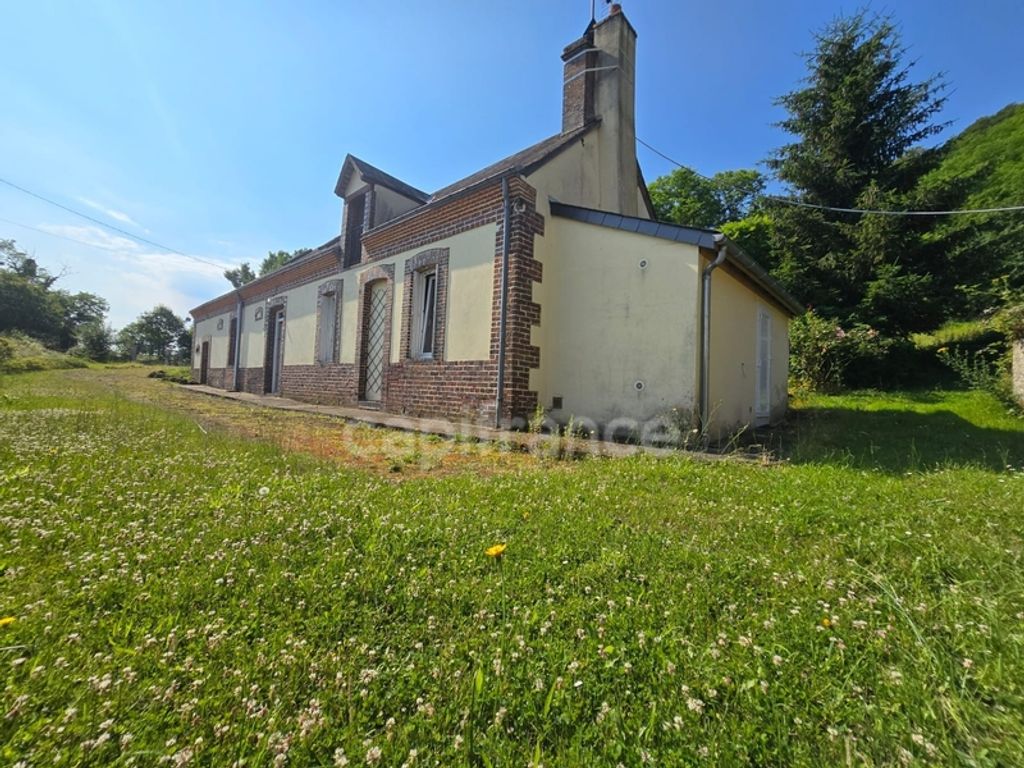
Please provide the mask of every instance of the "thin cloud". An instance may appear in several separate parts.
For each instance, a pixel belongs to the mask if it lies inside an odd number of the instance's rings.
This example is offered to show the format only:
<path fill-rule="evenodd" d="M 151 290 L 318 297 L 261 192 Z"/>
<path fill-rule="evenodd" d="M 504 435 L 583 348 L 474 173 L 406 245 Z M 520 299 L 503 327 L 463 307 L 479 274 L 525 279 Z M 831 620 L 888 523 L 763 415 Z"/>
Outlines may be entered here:
<path fill-rule="evenodd" d="M 89 207 L 104 214 L 108 217 L 122 223 L 141 228 L 139 224 L 132 219 L 128 214 L 105 206 L 86 197 L 77 197 L 79 201 Z"/>
<path fill-rule="evenodd" d="M 56 235 L 78 241 L 84 244 L 112 251 L 136 252 L 140 247 L 138 243 L 126 237 L 115 235 L 95 226 L 60 225 L 40 224 L 39 229 Z"/>

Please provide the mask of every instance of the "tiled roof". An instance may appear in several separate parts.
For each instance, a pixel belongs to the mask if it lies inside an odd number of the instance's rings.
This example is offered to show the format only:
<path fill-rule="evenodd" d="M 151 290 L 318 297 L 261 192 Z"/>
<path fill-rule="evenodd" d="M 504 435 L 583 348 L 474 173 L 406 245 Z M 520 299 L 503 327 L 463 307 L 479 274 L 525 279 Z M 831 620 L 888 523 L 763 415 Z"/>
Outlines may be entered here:
<path fill-rule="evenodd" d="M 358 170 L 363 179 L 368 182 L 386 187 L 404 196 L 422 203 L 428 201 L 428 194 L 409 185 L 393 176 L 350 154 L 345 158 L 335 191 L 338 196 L 343 196 L 345 189 L 348 185 L 353 169 Z"/>

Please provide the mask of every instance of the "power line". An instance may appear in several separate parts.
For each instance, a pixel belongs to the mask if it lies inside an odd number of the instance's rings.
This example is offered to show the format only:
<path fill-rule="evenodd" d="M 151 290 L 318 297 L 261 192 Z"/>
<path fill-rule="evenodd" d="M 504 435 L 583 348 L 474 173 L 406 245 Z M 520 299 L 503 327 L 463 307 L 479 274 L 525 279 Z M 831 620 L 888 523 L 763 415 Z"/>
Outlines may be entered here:
<path fill-rule="evenodd" d="M 222 269 L 223 265 L 181 251 L 145 238 L 76 210 L 29 190 L 0 177 L 0 182 L 16 190 L 68 212 L 113 231 L 117 232 L 134 240 L 189 259 Z"/>
<path fill-rule="evenodd" d="M 910 211 L 846 208 L 820 205 L 802 202 L 770 195 L 761 195 L 764 199 L 792 206 L 843 213 L 896 216 L 933 216 L 979 214 L 1010 212 L 1024 211 L 1024 205 L 977 209 L 969 209 L 934 211 Z M 711 178 L 675 160 L 641 139 L 637 136 L 637 142 L 671 163 L 681 168 L 686 168 L 698 176 L 712 182 Z"/>
<path fill-rule="evenodd" d="M 821 210 L 844 213 L 879 215 L 898 216 L 933 216 L 979 214 L 1024 211 L 1024 205 L 978 209 L 969 209 L 934 211 L 909 211 L 847 208 L 819 205 L 766 195 L 765 199 L 793 206 Z"/>
<path fill-rule="evenodd" d="M 698 176 L 708 181 L 712 181 L 711 178 L 675 160 L 641 139 L 637 136 L 636 141 L 664 159 L 680 168 L 684 168 L 691 171 Z"/>
<path fill-rule="evenodd" d="M 30 230 L 52 237 L 76 243 L 106 251 L 115 252 L 123 252 L 119 249 L 103 246 L 50 232 L 27 224 L 0 217 L 0 221 L 12 225 L 24 228 Z"/>

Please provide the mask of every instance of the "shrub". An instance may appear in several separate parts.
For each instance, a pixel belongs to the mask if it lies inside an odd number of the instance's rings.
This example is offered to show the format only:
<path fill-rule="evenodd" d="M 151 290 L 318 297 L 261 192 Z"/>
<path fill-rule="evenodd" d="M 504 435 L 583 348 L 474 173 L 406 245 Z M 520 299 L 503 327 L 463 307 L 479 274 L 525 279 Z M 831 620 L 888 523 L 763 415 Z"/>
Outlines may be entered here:
<path fill-rule="evenodd" d="M 87 362 L 47 348 L 37 340 L 19 333 L 11 333 L 0 338 L 0 373 L 19 373 L 46 370 L 87 367 Z"/>
<path fill-rule="evenodd" d="M 811 309 L 792 321 L 790 328 L 791 372 L 797 386 L 815 391 L 835 392 L 845 387 L 884 387 L 905 381 L 907 371 L 912 369 L 913 346 L 909 341 L 885 336 L 870 326 L 857 323 L 847 330 L 835 322 L 822 317 Z"/>
<path fill-rule="evenodd" d="M 996 317 L 995 324 L 998 329 L 1004 333 L 1012 340 L 1024 339 L 1024 300 L 1020 303 L 1012 304 L 1000 311 Z"/>

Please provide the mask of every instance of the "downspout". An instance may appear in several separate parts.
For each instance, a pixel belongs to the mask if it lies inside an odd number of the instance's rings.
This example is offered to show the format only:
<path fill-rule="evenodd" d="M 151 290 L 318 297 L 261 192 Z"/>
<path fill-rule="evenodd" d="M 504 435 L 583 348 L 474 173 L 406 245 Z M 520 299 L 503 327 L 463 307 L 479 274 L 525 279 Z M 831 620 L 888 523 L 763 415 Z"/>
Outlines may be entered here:
<path fill-rule="evenodd" d="M 700 420 L 702 429 L 707 429 L 710 419 L 709 404 L 710 398 L 711 318 L 711 280 L 713 271 L 725 262 L 727 254 L 727 248 L 725 236 L 719 233 L 713 236 L 714 241 L 718 248 L 718 256 L 704 268 L 702 275 L 702 287 L 701 298 L 702 314 L 701 361 L 700 397 Z"/>
<path fill-rule="evenodd" d="M 500 283 L 499 329 L 498 334 L 497 367 L 497 379 L 495 409 L 495 428 L 501 428 L 501 418 L 504 401 L 504 387 L 506 352 L 506 335 L 508 300 L 508 282 L 511 230 L 511 205 L 508 176 L 502 176 L 502 185 L 503 223 L 502 256 Z"/>
<path fill-rule="evenodd" d="M 234 356 L 233 377 L 233 391 L 241 391 L 239 379 L 240 368 L 242 332 L 244 303 L 243 302 L 240 291 L 237 292 L 236 316 L 235 352 Z"/>

